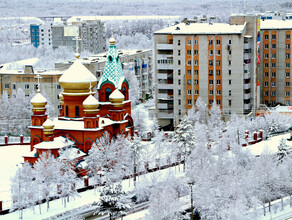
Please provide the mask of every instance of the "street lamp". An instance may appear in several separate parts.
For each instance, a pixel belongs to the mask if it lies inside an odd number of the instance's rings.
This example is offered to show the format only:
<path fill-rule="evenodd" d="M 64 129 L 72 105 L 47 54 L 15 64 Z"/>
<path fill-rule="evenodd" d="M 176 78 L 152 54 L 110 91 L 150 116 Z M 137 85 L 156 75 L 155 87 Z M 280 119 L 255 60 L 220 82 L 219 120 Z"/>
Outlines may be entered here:
<path fill-rule="evenodd" d="M 195 219 L 194 218 L 194 214 L 193 213 L 194 209 L 193 202 L 193 189 L 194 181 L 189 181 L 188 184 L 190 187 L 191 194 L 190 195 L 191 199 L 190 203 L 191 201 L 191 220 Z"/>

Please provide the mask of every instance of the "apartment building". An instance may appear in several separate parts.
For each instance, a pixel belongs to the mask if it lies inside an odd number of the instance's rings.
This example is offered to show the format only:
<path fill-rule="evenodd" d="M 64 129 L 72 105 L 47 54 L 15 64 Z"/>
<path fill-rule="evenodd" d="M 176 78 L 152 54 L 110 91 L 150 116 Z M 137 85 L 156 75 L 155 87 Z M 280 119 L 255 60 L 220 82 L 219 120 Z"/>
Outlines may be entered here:
<path fill-rule="evenodd" d="M 38 85 L 38 81 L 40 84 L 41 91 L 47 94 L 50 99 L 56 110 L 58 109 L 59 101 L 59 93 L 62 91 L 58 81 L 62 74 L 62 71 L 46 70 L 35 70 L 34 67 L 38 60 L 37 58 L 28 59 L 19 61 L 13 63 L 9 63 L 0 65 L 0 86 L 1 96 L 3 93 L 3 91 L 7 91 L 10 97 L 13 92 L 20 88 L 23 90 L 26 96 L 30 95 L 33 91 L 37 93 Z"/>
<path fill-rule="evenodd" d="M 104 22 L 97 20 L 88 20 L 90 21 L 74 22 L 69 24 L 65 22 L 61 24 L 56 24 L 52 26 L 52 40 L 53 50 L 60 46 L 64 46 L 71 47 L 76 51 L 76 37 L 80 38 L 77 42 L 79 51 L 83 51 L 86 50 L 92 53 L 101 53 L 106 51 L 105 27 Z"/>
<path fill-rule="evenodd" d="M 211 22 L 207 23 L 181 23 L 158 31 L 154 33 L 155 43 L 155 76 L 156 84 L 155 88 L 156 92 L 156 116 L 159 122 L 160 126 L 172 125 L 174 126 L 178 124 L 180 119 L 193 107 L 200 96 L 210 109 L 213 102 L 219 105 L 224 115 L 229 115 L 233 112 L 240 114 L 248 114 L 252 111 L 253 103 L 255 99 L 254 95 L 256 88 L 252 88 L 252 84 L 255 80 L 255 66 L 256 60 L 254 47 L 256 43 L 253 36 L 256 36 L 256 23 L 247 24 L 248 17 L 234 17 L 233 24 L 215 23 Z M 252 16 L 251 20 L 256 20 L 256 16 Z"/>
<path fill-rule="evenodd" d="M 122 65 L 123 70 L 128 79 L 130 75 L 135 75 L 139 83 L 139 87 L 141 88 L 140 99 L 146 99 L 152 97 L 153 93 L 154 86 L 153 81 L 153 67 L 152 63 L 153 51 L 151 50 L 118 50 L 119 55 Z M 80 60 L 83 64 L 85 66 L 96 76 L 98 81 L 101 77 L 103 73 L 106 61 L 106 53 L 101 53 L 92 56 L 81 59 Z M 58 70 L 63 71 L 69 68 L 73 61 L 66 61 L 68 62 L 55 63 L 55 69 Z"/>
<path fill-rule="evenodd" d="M 276 106 L 277 104 L 286 105 L 291 105 L 292 101 L 291 96 L 292 81 L 291 80 L 291 42 L 292 20 L 266 19 L 261 19 L 261 48 L 260 52 L 262 61 L 260 66 L 261 72 L 260 78 L 261 82 L 261 103 L 262 103 L 268 106 Z"/>

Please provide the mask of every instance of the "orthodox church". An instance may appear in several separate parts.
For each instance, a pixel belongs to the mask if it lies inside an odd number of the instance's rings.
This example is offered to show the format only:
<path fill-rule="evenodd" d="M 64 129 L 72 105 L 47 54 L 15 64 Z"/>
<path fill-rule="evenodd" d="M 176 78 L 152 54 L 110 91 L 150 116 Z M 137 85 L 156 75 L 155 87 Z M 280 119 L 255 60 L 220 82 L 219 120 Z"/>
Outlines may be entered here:
<path fill-rule="evenodd" d="M 129 99 L 129 84 L 123 73 L 119 56 L 116 47 L 114 38 L 110 38 L 110 44 L 107 59 L 103 75 L 97 85 L 97 79 L 78 59 L 80 54 L 76 54 L 76 59 L 69 69 L 67 69 L 59 79 L 60 86 L 64 89 L 59 95 L 61 107 L 59 113 L 59 117 L 51 120 L 46 113 L 46 107 L 47 101 L 38 89 L 38 93 L 31 99 L 33 113 L 31 117 L 32 123 L 30 127 L 31 135 L 31 153 L 24 156 L 24 160 L 32 164 L 38 160 L 40 154 L 44 152 L 50 151 L 55 157 L 59 157 L 59 150 L 73 145 L 78 150 L 78 154 L 85 155 L 91 147 L 93 143 L 96 143 L 99 138 L 106 134 L 111 138 L 118 135 L 133 135 L 134 129 L 133 120 L 131 116 L 131 102 Z M 95 93 L 94 88 L 97 89 L 99 100 L 94 97 Z"/>

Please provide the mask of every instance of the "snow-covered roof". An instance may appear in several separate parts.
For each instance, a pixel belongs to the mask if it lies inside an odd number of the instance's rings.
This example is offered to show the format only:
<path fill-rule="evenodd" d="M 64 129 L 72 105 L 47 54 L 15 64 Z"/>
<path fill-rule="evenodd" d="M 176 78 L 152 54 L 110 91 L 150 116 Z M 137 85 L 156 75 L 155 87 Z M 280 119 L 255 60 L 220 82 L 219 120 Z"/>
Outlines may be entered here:
<path fill-rule="evenodd" d="M 292 110 L 292 106 L 281 106 L 279 105 L 271 109 L 272 112 L 277 112 L 286 113 L 290 112 L 291 114 Z"/>
<path fill-rule="evenodd" d="M 225 23 L 196 23 L 188 23 L 190 24 L 183 23 L 179 23 L 179 24 L 171 26 L 155 32 L 155 34 L 207 34 L 242 34 L 245 28 L 245 24 L 243 25 L 232 25 Z"/>
<path fill-rule="evenodd" d="M 38 93 L 31 99 L 31 103 L 47 103 L 47 99 L 41 94 L 39 90 L 38 89 Z"/>
<path fill-rule="evenodd" d="M 69 147 L 65 149 L 64 150 L 61 154 L 60 153 L 59 159 L 66 159 L 73 160 L 79 157 L 84 156 L 87 154 L 85 153 L 79 149 L 75 147 Z"/>
<path fill-rule="evenodd" d="M 31 59 L 26 59 L 13 62 L 9 63 L 1 64 L 0 66 L 3 66 L 0 68 L 1 72 L 4 71 L 14 69 L 23 69 L 25 65 L 26 66 L 34 66 L 38 63 L 39 59 L 40 58 L 29 58 Z"/>
<path fill-rule="evenodd" d="M 86 105 L 84 106 L 89 105 L 99 105 L 99 102 L 98 101 L 94 96 L 90 95 L 83 101 L 83 105 Z"/>
<path fill-rule="evenodd" d="M 59 149 L 73 145 L 74 145 L 74 142 L 65 138 L 61 136 L 59 137 L 55 137 L 53 141 L 44 141 L 35 145 L 34 146 L 35 149 Z"/>
<path fill-rule="evenodd" d="M 93 82 L 97 82 L 97 78 L 82 64 L 80 60 L 76 59 L 72 65 L 65 71 L 61 77 L 60 76 L 59 82 L 72 83 L 81 83 L 85 82 L 86 83 Z"/>
<path fill-rule="evenodd" d="M 44 122 L 42 126 L 45 127 L 53 127 L 54 125 L 54 123 L 50 120 L 49 115 L 47 119 L 45 122 Z"/>
<path fill-rule="evenodd" d="M 291 29 L 292 27 L 292 20 L 280 20 L 273 19 L 269 20 L 261 20 L 260 27 L 262 29 Z"/>

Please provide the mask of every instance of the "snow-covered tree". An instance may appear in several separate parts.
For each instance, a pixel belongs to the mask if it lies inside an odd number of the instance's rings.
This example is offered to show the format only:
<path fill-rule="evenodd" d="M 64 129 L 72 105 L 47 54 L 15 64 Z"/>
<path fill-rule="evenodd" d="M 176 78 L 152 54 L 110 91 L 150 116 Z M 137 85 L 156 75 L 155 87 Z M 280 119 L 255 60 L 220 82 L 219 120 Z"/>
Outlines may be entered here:
<path fill-rule="evenodd" d="M 201 97 L 199 97 L 196 102 L 196 106 L 193 106 L 188 112 L 188 118 L 191 122 L 193 126 L 194 126 L 196 122 L 205 123 L 206 123 L 207 111 L 207 106 L 204 102 Z"/>
<path fill-rule="evenodd" d="M 187 158 L 191 153 L 194 147 L 195 143 L 195 141 L 193 127 L 187 117 L 186 115 L 182 120 L 180 124 L 176 128 L 174 136 L 173 141 L 177 143 L 179 149 L 181 154 L 183 157 L 185 162 L 184 164 L 184 168 L 185 170 L 185 165 Z"/>
<path fill-rule="evenodd" d="M 127 210 L 131 209 L 130 203 L 125 197 L 125 193 L 122 189 L 122 185 L 120 183 L 116 183 L 114 187 L 112 184 L 106 184 L 101 190 L 100 195 L 100 199 L 97 204 L 98 207 L 95 213 L 95 214 L 104 215 L 109 215 L 109 220 L 116 218 L 116 217 L 125 215 Z"/>
<path fill-rule="evenodd" d="M 208 128 L 209 136 L 211 141 L 217 141 L 218 137 L 219 138 L 223 131 L 223 122 L 221 116 L 222 118 L 220 107 L 219 108 L 214 102 L 209 112 L 208 123 Z"/>
<path fill-rule="evenodd" d="M 130 140 L 129 147 L 131 151 L 130 157 L 133 163 L 133 170 L 134 180 L 134 184 L 136 184 L 136 182 L 137 168 L 138 168 L 140 163 L 141 151 L 142 145 L 141 138 L 139 136 L 135 135 L 132 138 L 132 140 Z"/>
<path fill-rule="evenodd" d="M 278 147 L 278 153 L 277 153 L 279 161 L 282 162 L 289 153 L 290 155 L 291 149 L 291 147 L 286 144 L 286 139 L 282 138 L 280 141 L 280 145 Z"/>

